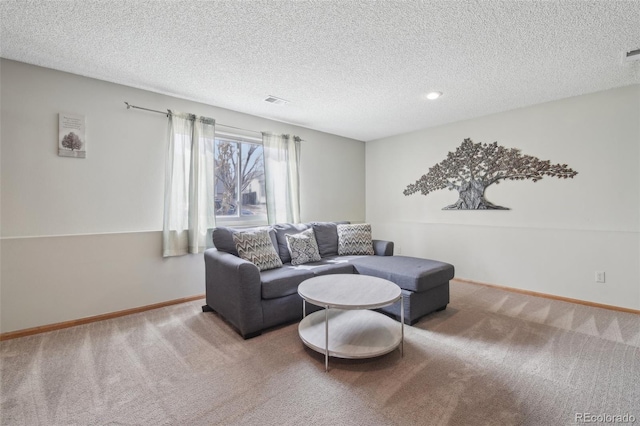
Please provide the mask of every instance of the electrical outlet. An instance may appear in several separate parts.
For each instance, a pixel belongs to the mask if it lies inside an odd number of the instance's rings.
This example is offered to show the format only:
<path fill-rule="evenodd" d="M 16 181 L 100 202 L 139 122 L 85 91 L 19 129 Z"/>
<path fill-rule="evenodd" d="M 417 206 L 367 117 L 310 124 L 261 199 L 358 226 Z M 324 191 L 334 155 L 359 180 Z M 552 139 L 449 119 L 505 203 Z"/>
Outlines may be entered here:
<path fill-rule="evenodd" d="M 395 249 L 395 253 L 397 254 L 401 254 L 402 252 L 402 247 L 400 246 L 396 246 Z"/>
<path fill-rule="evenodd" d="M 598 283 L 605 283 L 605 272 L 603 271 L 596 271 L 595 274 L 595 281 Z"/>

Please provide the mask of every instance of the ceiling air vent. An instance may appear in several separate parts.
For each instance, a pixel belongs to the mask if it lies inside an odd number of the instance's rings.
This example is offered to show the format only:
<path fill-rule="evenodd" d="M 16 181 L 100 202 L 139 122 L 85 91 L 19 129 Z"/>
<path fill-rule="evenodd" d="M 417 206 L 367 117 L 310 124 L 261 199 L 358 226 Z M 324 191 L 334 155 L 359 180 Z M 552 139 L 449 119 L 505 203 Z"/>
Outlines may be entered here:
<path fill-rule="evenodd" d="M 284 99 L 269 95 L 268 97 L 264 99 L 266 102 L 278 105 L 284 105 L 289 103 L 290 102 Z"/>
<path fill-rule="evenodd" d="M 626 57 L 624 58 L 628 61 L 631 61 L 640 60 L 640 49 L 635 49 L 637 50 L 634 50 L 626 52 Z"/>

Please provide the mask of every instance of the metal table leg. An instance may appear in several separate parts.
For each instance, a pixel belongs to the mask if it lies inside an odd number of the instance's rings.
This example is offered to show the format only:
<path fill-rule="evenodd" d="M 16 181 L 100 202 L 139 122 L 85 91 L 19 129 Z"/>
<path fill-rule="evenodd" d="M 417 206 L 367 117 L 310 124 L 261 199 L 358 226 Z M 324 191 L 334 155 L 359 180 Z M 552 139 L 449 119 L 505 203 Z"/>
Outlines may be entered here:
<path fill-rule="evenodd" d="M 401 315 L 401 356 L 403 356 L 404 336 L 404 305 L 402 296 L 401 295 L 400 301 L 401 307 L 400 305 Z"/>
<path fill-rule="evenodd" d="M 325 305 L 325 372 L 328 372 L 328 362 L 329 352 L 328 345 L 329 341 L 328 334 L 329 330 L 328 323 L 328 311 L 329 307 Z"/>

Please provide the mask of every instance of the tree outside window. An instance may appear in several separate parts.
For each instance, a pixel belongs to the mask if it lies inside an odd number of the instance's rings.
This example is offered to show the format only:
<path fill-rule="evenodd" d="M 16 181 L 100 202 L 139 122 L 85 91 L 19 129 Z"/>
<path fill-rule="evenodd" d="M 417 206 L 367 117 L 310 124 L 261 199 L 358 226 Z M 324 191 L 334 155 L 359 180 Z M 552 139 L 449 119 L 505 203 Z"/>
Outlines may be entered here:
<path fill-rule="evenodd" d="M 266 224 L 267 220 L 266 211 L 265 181 L 264 167 L 263 148 L 261 144 L 230 138 L 215 138 L 215 200 L 216 220 L 228 224 Z"/>

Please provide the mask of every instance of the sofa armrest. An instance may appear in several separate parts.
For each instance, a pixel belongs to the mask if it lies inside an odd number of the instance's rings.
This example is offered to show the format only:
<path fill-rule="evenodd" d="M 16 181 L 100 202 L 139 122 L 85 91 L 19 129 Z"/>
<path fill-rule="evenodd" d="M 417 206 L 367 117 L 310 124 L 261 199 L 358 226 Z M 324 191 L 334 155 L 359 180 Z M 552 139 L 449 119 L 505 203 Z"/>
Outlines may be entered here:
<path fill-rule="evenodd" d="M 241 336 L 246 337 L 262 330 L 263 326 L 263 318 L 261 294 L 261 283 L 260 272 L 257 266 L 252 263 L 231 254 L 213 248 L 205 250 L 204 254 L 206 278 L 206 302 L 209 307 L 221 315 L 240 331 Z"/>
<path fill-rule="evenodd" d="M 381 256 L 393 256 L 394 250 L 394 243 L 390 241 L 378 240 L 373 239 L 374 254 Z"/>

